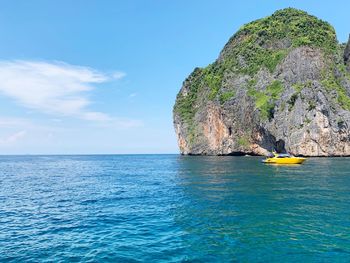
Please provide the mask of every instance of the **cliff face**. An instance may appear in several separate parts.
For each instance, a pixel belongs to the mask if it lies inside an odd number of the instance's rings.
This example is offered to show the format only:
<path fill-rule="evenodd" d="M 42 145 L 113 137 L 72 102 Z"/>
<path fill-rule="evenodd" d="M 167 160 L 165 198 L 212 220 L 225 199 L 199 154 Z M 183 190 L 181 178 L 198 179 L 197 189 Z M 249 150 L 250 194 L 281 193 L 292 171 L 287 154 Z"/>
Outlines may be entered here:
<path fill-rule="evenodd" d="M 337 42 L 335 32 L 332 26 L 302 11 L 289 8 L 278 11 L 269 17 L 258 20 L 243 26 L 228 42 L 214 63 L 205 68 L 196 68 L 185 81 L 177 97 L 173 112 L 175 128 L 181 153 L 186 154 L 219 155 L 231 155 L 250 154 L 263 155 L 272 150 L 287 151 L 295 155 L 312 156 L 339 156 L 350 155 L 350 60 L 350 40 L 346 48 Z"/>
<path fill-rule="evenodd" d="M 347 69 L 350 73 L 350 37 L 349 35 L 349 39 L 344 51 L 344 61 L 347 67 Z"/>

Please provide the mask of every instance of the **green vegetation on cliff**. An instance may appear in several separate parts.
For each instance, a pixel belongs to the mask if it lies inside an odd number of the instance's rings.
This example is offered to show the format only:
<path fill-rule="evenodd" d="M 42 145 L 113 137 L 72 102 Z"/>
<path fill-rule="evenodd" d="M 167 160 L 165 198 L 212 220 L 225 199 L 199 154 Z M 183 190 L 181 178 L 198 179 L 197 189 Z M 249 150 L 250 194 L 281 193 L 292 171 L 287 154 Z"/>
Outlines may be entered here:
<path fill-rule="evenodd" d="M 285 88 L 285 84 L 279 80 L 271 80 L 270 85 L 256 88 L 256 79 L 261 78 L 256 74 L 263 69 L 272 74 L 276 73 L 276 69 L 293 49 L 304 46 L 320 49 L 326 61 L 334 61 L 334 58 L 343 52 L 344 45 L 338 44 L 334 28 L 328 23 L 297 9 L 289 8 L 274 12 L 271 16 L 256 20 L 241 27 L 237 33 L 229 40 L 215 62 L 202 69 L 196 68 L 184 83 L 185 91 L 179 93 L 173 112 L 178 115 L 182 122 L 186 124 L 189 137 L 194 139 L 195 129 L 195 116 L 201 105 L 205 105 L 209 100 L 224 107 L 225 103 L 231 100 L 237 96 L 237 89 L 234 85 L 226 83 L 227 78 L 232 75 L 250 79 L 246 84 L 246 93 L 254 102 L 255 108 L 259 110 L 261 120 L 265 121 L 273 119 L 276 104 Z M 329 69 L 327 74 L 322 78 L 322 85 L 329 91 L 335 90 L 338 97 L 334 100 L 345 109 L 350 111 L 350 98 L 338 79 L 333 75 L 333 70 Z M 294 104 L 304 87 L 311 87 L 311 83 L 298 83 L 292 85 L 295 91 L 288 100 L 281 103 L 281 107 L 285 108 L 288 104 L 288 110 L 293 109 Z M 338 68 L 344 75 L 347 74 L 345 65 Z M 316 106 L 311 104 L 308 109 L 313 110 Z"/>
<path fill-rule="evenodd" d="M 221 54 L 220 64 L 225 70 L 229 70 L 253 76 L 263 67 L 273 73 L 278 64 L 283 60 L 288 53 L 290 49 L 302 46 L 308 46 L 320 48 L 327 54 L 332 54 L 337 51 L 338 45 L 334 28 L 328 23 L 308 14 L 305 12 L 291 8 L 287 8 L 276 12 L 271 16 L 254 21 L 245 25 L 229 40 Z"/>
<path fill-rule="evenodd" d="M 257 91 L 251 84 L 248 90 L 248 95 L 252 97 L 255 101 L 255 105 L 257 109 L 259 109 L 261 116 L 264 120 L 271 119 L 273 115 L 273 111 L 275 106 L 276 100 L 278 100 L 283 90 L 283 86 L 281 82 L 277 80 L 276 80 L 270 84 L 264 91 Z"/>
<path fill-rule="evenodd" d="M 259 154 L 272 149 L 280 149 L 307 156 L 350 155 L 350 137 L 348 127 L 350 127 L 350 39 L 347 45 L 337 43 L 335 31 L 331 25 L 303 11 L 288 8 L 276 12 L 271 16 L 257 20 L 242 26 L 226 45 L 215 62 L 202 69 L 196 69 L 186 80 L 177 98 L 174 110 L 174 121 L 181 152 L 187 154 Z M 330 128 L 324 132 L 325 117 Z M 315 143 L 321 147 L 314 147 Z M 316 141 L 309 138 L 318 138 Z"/>
<path fill-rule="evenodd" d="M 174 110 L 180 114 L 180 117 L 186 121 L 191 121 L 195 112 L 195 104 L 197 99 L 198 91 L 200 87 L 201 83 L 201 69 L 197 68 L 194 71 L 188 81 L 190 81 L 190 87 L 189 92 L 185 95 L 179 93 L 177 97 L 177 100 L 175 105 Z"/>
<path fill-rule="evenodd" d="M 293 47 L 308 46 L 320 48 L 327 54 L 334 54 L 339 49 L 334 28 L 328 23 L 308 14 L 303 11 L 291 8 L 281 10 L 277 11 L 271 16 L 257 20 L 242 26 L 238 32 L 229 40 L 217 61 L 205 68 L 195 70 L 190 78 L 192 78 L 190 92 L 186 95 L 178 95 L 175 109 L 186 122 L 191 123 L 195 113 L 194 106 L 198 97 L 198 93 L 205 88 L 210 89 L 205 98 L 200 99 L 217 100 L 222 104 L 234 97 L 235 91 L 230 91 L 220 92 L 223 82 L 225 74 L 232 72 L 239 74 L 249 75 L 253 77 L 260 69 L 265 68 L 272 73 Z M 251 97 L 256 98 L 256 105 L 260 110 L 264 119 L 269 118 L 271 109 L 274 105 L 275 98 L 270 97 L 271 90 L 260 94 L 258 92 Z"/>
<path fill-rule="evenodd" d="M 272 49 L 278 40 L 286 40 L 292 47 L 307 46 L 318 47 L 332 53 L 336 50 L 337 44 L 336 33 L 333 27 L 327 22 L 321 20 L 314 16 L 312 16 L 303 11 L 291 8 L 281 10 L 277 11 L 272 15 L 268 17 L 260 19 L 245 25 L 236 33 L 233 39 L 244 36 L 248 36 L 249 40 L 247 38 L 244 42 L 253 42 L 261 46 L 272 47 Z"/>
<path fill-rule="evenodd" d="M 336 91 L 337 95 L 336 101 L 346 110 L 350 111 L 350 98 L 345 88 L 340 84 L 340 80 L 336 78 L 333 74 L 325 73 L 322 82 L 322 84 L 326 89 L 328 92 Z"/>
<path fill-rule="evenodd" d="M 229 91 L 221 93 L 219 98 L 221 105 L 225 103 L 225 102 L 229 100 L 233 97 L 235 96 L 235 92 L 233 91 Z"/>

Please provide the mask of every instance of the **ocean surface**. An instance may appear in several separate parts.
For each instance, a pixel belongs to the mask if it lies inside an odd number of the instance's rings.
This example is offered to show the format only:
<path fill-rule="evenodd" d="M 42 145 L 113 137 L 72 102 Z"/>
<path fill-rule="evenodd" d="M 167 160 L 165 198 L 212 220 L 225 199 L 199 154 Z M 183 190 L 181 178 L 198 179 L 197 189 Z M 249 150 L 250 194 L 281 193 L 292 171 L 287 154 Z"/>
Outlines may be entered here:
<path fill-rule="evenodd" d="M 0 156 L 0 262 L 206 262 L 350 262 L 350 158 L 321 158 L 309 159 L 301 166 L 270 166 L 262 164 L 259 157 L 189 157 L 174 155 L 94 155 L 88 156 Z"/>

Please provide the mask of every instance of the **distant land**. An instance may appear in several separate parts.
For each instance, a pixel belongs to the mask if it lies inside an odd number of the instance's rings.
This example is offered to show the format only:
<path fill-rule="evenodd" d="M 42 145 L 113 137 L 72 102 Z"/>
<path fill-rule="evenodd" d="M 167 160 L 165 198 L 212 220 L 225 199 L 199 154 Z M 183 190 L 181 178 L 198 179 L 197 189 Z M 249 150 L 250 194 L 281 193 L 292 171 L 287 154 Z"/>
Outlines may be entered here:
<path fill-rule="evenodd" d="M 274 149 L 281 152 L 287 151 L 297 156 L 350 156 L 350 38 L 348 43 L 339 43 L 337 39 L 335 29 L 328 23 L 303 11 L 292 8 L 287 8 L 276 12 L 268 17 L 256 20 L 243 26 L 229 40 L 215 62 L 204 68 L 196 68 L 185 81 L 177 97 L 173 112 L 174 124 L 181 154 L 200 155 L 265 155 Z"/>

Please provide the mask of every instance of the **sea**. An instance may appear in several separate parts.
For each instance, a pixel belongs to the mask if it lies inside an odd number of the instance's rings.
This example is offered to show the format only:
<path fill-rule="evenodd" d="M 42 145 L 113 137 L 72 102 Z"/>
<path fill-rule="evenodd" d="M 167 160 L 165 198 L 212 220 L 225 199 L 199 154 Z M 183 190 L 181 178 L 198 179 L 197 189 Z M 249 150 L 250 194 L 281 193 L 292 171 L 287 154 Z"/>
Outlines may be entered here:
<path fill-rule="evenodd" d="M 29 156 L 0 156 L 0 262 L 350 262 L 350 158 L 309 158 L 303 165 L 287 166 L 262 164 L 261 157 L 220 156 L 216 157 L 169 155 L 93 155 Z"/>

